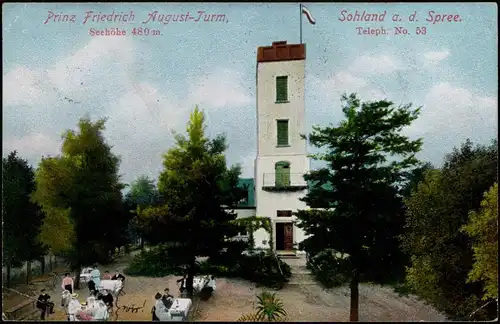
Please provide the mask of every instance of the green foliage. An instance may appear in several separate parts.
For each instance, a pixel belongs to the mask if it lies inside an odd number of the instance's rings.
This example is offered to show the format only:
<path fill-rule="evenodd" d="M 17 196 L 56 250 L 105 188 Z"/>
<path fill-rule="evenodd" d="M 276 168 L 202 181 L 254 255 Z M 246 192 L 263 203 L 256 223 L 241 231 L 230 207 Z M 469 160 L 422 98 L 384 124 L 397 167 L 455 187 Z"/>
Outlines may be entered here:
<path fill-rule="evenodd" d="M 401 193 L 403 197 L 409 197 L 413 191 L 417 189 L 418 184 L 424 180 L 425 172 L 427 171 L 434 170 L 435 168 L 431 163 L 427 162 L 422 165 L 412 170 L 409 174 L 407 183 L 403 186 Z"/>
<path fill-rule="evenodd" d="M 168 242 L 173 243 L 170 249 L 170 254 L 177 264 L 186 266 L 188 274 L 187 283 L 187 290 L 192 294 L 192 279 L 196 270 L 195 256 L 212 256 L 217 254 L 226 246 L 227 238 L 234 237 L 238 232 L 238 227 L 231 222 L 236 218 L 236 214 L 226 210 L 235 206 L 246 194 L 244 190 L 238 187 L 238 179 L 241 172 L 239 166 L 227 168 L 224 153 L 227 147 L 225 137 L 220 135 L 211 140 L 204 135 L 204 114 L 196 107 L 191 114 L 187 129 L 187 137 L 176 134 L 176 146 L 170 149 L 164 156 L 164 170 L 159 177 L 158 189 L 164 204 L 139 210 L 137 219 L 147 228 L 151 229 L 149 233 L 145 233 L 145 238 L 152 243 Z"/>
<path fill-rule="evenodd" d="M 249 217 L 241 218 L 236 219 L 231 223 L 243 227 L 249 235 L 249 245 L 250 249 L 253 249 L 255 245 L 254 232 L 260 229 L 264 229 L 270 236 L 269 243 L 269 249 L 272 250 L 274 245 L 273 236 L 272 226 L 271 221 L 269 217 L 253 216 Z"/>
<path fill-rule="evenodd" d="M 473 247 L 475 262 L 474 260 L 473 268 L 469 274 L 468 282 L 481 281 L 485 283 L 483 300 L 491 298 L 498 298 L 498 185 L 496 182 L 491 189 L 485 193 L 484 199 L 481 203 L 481 209 L 478 211 L 471 211 L 469 217 L 469 223 L 463 226 L 462 230 L 470 236 L 474 240 Z"/>
<path fill-rule="evenodd" d="M 270 293 L 265 291 L 257 296 L 258 302 L 256 309 L 259 316 L 264 318 L 268 321 L 278 321 L 286 317 L 287 315 L 282 302 L 279 298 L 277 298 L 275 293 Z"/>
<path fill-rule="evenodd" d="M 235 269 L 234 276 L 249 280 L 268 287 L 279 289 L 281 289 L 291 276 L 291 269 L 289 265 L 276 255 L 274 253 L 267 251 L 260 251 L 262 252 L 253 253 L 249 255 L 242 255 L 239 260 Z"/>
<path fill-rule="evenodd" d="M 233 267 L 241 258 L 245 250 L 249 249 L 249 245 L 247 242 L 236 240 L 232 241 L 226 242 L 227 245 L 225 249 L 214 255 L 210 257 L 210 262 L 214 265 L 220 265 L 225 266 L 229 268 Z"/>
<path fill-rule="evenodd" d="M 291 276 L 291 267 L 280 258 L 271 253 L 264 251 L 252 253 L 251 255 L 242 254 L 242 248 L 246 245 L 234 244 L 238 242 L 232 242 L 229 246 L 226 251 L 210 258 L 207 261 L 195 264 L 194 272 L 203 275 L 209 274 L 218 277 L 237 277 L 251 281 L 264 286 L 280 289 L 288 281 Z M 159 277 L 169 275 L 180 275 L 184 274 L 184 266 L 178 262 L 177 250 L 175 246 L 163 244 L 153 248 L 148 251 L 143 251 L 135 257 L 130 265 L 125 271 L 126 274 L 137 276 L 146 276 Z"/>
<path fill-rule="evenodd" d="M 141 176 L 133 182 L 130 186 L 130 190 L 126 195 L 125 199 L 135 203 L 138 206 L 144 206 L 153 205 L 158 199 L 158 193 L 155 185 L 154 180 L 150 179 L 146 176 Z"/>
<path fill-rule="evenodd" d="M 460 150 L 456 149 L 446 157 L 443 169 L 427 171 L 423 181 L 405 202 L 407 211 L 406 231 L 402 237 L 402 247 L 411 258 L 411 265 L 407 271 L 407 278 L 412 290 L 432 304 L 456 319 L 468 319 L 469 314 L 480 306 L 483 289 L 482 282 L 467 282 L 468 274 L 473 268 L 473 257 L 472 240 L 460 229 L 469 222 L 469 212 L 479 209 L 484 194 L 497 180 L 497 149 L 496 142 L 489 146 L 475 146 L 469 141 L 465 141 Z M 492 314 L 488 314 L 489 308 L 477 313 L 477 319 L 491 319 Z"/>
<path fill-rule="evenodd" d="M 76 270 L 82 266 L 98 262 L 106 262 L 117 244 L 127 225 L 128 220 L 124 219 L 121 190 L 124 186 L 120 183 L 118 172 L 119 158 L 111 153 L 111 148 L 105 141 L 102 134 L 104 129 L 105 119 L 92 122 L 87 118 L 81 118 L 78 125 L 79 131 L 67 130 L 63 137 L 62 156 L 45 158 L 40 163 L 36 177 L 37 185 L 33 196 L 34 200 L 40 204 L 49 217 L 44 225 L 47 232 L 55 232 L 56 219 L 63 220 L 64 239 L 60 240 L 51 238 L 46 234 L 42 236 L 47 239 L 45 243 L 55 250 L 63 250 L 72 268 Z"/>
<path fill-rule="evenodd" d="M 169 255 L 169 246 L 165 244 L 161 244 L 152 248 L 149 250 L 144 250 L 134 257 L 130 265 L 124 270 L 125 274 L 135 276 L 160 277 L 171 275 L 182 275 L 183 273 L 182 268 L 176 265 L 174 261 Z"/>
<path fill-rule="evenodd" d="M 275 293 L 270 293 L 265 291 L 257 295 L 257 304 L 255 308 L 257 312 L 253 313 L 244 315 L 239 318 L 236 322 L 277 322 L 284 321 L 287 315 L 287 313 L 284 307 L 283 303 L 280 298 L 276 297 Z"/>
<path fill-rule="evenodd" d="M 154 206 L 160 204 L 160 197 L 154 181 L 146 176 L 141 176 L 131 184 L 129 192 L 125 195 L 125 207 L 129 214 L 131 219 L 128 230 L 129 236 L 133 238 L 142 237 L 146 234 L 154 231 L 154 227 L 149 224 L 147 220 L 141 219 L 137 209 L 144 209 L 150 206 Z"/>
<path fill-rule="evenodd" d="M 2 212 L 3 234 L 3 264 L 10 266 L 17 266 L 24 261 L 31 261 L 37 259 L 44 254 L 45 248 L 39 239 L 44 216 L 39 207 L 31 201 L 31 194 L 35 187 L 34 174 L 33 169 L 28 165 L 27 161 L 19 157 L 15 150 L 2 160 Z"/>
<path fill-rule="evenodd" d="M 351 278 L 351 289 L 357 290 L 359 280 L 369 278 L 373 281 L 379 282 L 387 280 L 391 269 L 400 267 L 404 259 L 398 247 L 397 235 L 401 233 L 404 222 L 399 189 L 401 183 L 407 182 L 412 169 L 419 163 L 415 156 L 420 151 L 422 140 L 413 141 L 401 133 L 402 129 L 410 125 L 419 116 L 419 109 L 412 109 L 411 105 L 397 107 L 391 102 L 386 100 L 361 103 L 355 94 L 342 96 L 344 119 L 338 126 L 313 126 L 313 132 L 306 137 L 311 145 L 322 149 L 322 153 L 310 155 L 313 159 L 325 162 L 328 166 L 308 173 L 304 178 L 314 185 L 302 200 L 311 208 L 323 208 L 317 209 L 300 210 L 296 214 L 298 219 L 297 226 L 303 229 L 308 238 L 299 245 L 300 249 L 308 252 L 313 257 L 328 248 L 349 256 L 350 268 L 345 270 L 345 276 Z M 357 294 L 352 291 L 353 301 L 357 304 Z"/>
<path fill-rule="evenodd" d="M 326 249 L 311 257 L 307 264 L 315 278 L 319 282 L 326 288 L 330 288 L 337 287 L 349 282 L 350 278 L 347 274 L 351 268 L 350 259 L 331 249 Z"/>

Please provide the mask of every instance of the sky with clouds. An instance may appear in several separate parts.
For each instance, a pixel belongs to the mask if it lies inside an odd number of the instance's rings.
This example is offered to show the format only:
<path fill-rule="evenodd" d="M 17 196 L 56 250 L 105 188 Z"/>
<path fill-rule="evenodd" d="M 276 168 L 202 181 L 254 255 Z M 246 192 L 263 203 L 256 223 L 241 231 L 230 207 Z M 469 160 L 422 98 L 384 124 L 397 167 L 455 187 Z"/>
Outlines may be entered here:
<path fill-rule="evenodd" d="M 114 146 L 113 151 L 122 157 L 121 172 L 126 183 L 144 174 L 155 178 L 162 169 L 162 155 L 173 143 L 172 130 L 183 131 L 190 111 L 196 103 L 206 112 L 209 135 L 225 132 L 229 141 L 228 162 L 243 164 L 243 176 L 252 177 L 256 148 L 256 51 L 258 46 L 269 46 L 273 41 L 286 40 L 290 43 L 299 43 L 299 4 L 163 4 L 157 3 L 131 4 L 3 4 L 3 155 L 14 149 L 35 166 L 43 155 L 55 155 L 60 153 L 62 131 L 75 127 L 79 118 L 88 113 L 92 119 L 107 117 L 106 139 Z M 411 137 L 424 137 L 424 145 L 419 157 L 439 165 L 444 155 L 467 138 L 484 145 L 497 135 L 498 104 L 497 47 L 497 6 L 492 4 L 431 4 L 379 4 L 308 3 L 307 7 L 317 21 L 312 26 L 303 18 L 303 39 L 307 46 L 306 75 L 306 114 L 308 131 L 315 124 L 337 123 L 342 117 L 339 98 L 344 91 L 357 92 L 363 100 L 389 99 L 397 103 L 411 103 L 422 108 L 421 117 L 406 131 Z M 134 22 L 83 22 L 87 11 L 107 14 L 134 11 Z M 387 12 L 385 22 L 339 22 L 342 10 L 375 13 Z M 356 27 L 383 27 L 390 30 L 398 26 L 407 28 L 409 35 L 357 35 Z M 188 21 L 158 21 L 142 24 L 154 10 L 164 15 L 189 13 L 196 18 Z M 128 36 L 90 36 L 88 30 L 114 27 L 127 30 Z M 433 23 L 425 21 L 429 13 L 461 15 L 459 21 Z M 199 11 L 211 14 L 224 14 L 222 21 L 195 22 Z M 54 16 L 45 24 L 50 12 L 74 16 L 74 21 L 60 21 Z M 131 35 L 133 28 L 149 28 L 149 36 Z M 408 22 L 407 17 L 415 11 L 419 22 Z M 392 14 L 400 14 L 404 21 L 392 22 Z M 426 35 L 415 33 L 417 27 L 426 27 Z"/>

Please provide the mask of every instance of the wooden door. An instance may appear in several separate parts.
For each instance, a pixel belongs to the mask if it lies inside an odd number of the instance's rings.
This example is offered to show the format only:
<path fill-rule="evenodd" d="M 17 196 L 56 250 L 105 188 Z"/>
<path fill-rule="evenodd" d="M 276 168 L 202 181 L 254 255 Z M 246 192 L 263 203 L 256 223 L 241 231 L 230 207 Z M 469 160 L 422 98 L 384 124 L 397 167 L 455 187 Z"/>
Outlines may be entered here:
<path fill-rule="evenodd" d="M 293 224 L 291 223 L 285 223 L 284 226 L 284 250 L 293 250 Z"/>

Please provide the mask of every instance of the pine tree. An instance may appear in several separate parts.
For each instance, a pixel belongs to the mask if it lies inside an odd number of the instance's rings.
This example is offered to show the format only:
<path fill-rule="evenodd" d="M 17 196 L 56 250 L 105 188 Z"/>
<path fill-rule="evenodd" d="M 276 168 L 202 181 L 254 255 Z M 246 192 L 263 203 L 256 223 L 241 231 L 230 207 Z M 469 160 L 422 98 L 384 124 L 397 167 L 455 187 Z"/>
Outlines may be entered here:
<path fill-rule="evenodd" d="M 324 152 L 312 155 L 313 159 L 326 162 L 328 166 L 311 172 L 304 177 L 314 185 L 303 199 L 310 208 L 322 208 L 297 211 L 298 227 L 302 228 L 309 237 L 302 242 L 300 248 L 314 255 L 326 249 L 332 249 L 348 256 L 350 265 L 349 273 L 351 296 L 351 321 L 358 321 L 358 285 L 361 280 L 369 279 L 376 280 L 394 264 L 398 262 L 398 243 L 396 237 L 403 225 L 402 204 L 399 193 L 399 188 L 409 175 L 408 171 L 418 163 L 415 154 L 419 151 L 422 144 L 421 140 L 412 141 L 401 133 L 402 128 L 409 125 L 418 117 L 419 109 L 412 110 L 410 105 L 395 107 L 393 103 L 387 100 L 361 103 L 355 94 L 342 96 L 344 119 L 337 127 L 331 126 L 323 127 L 315 126 L 307 138 L 311 145 L 324 149 Z M 373 274 L 377 267 L 379 274 Z"/>

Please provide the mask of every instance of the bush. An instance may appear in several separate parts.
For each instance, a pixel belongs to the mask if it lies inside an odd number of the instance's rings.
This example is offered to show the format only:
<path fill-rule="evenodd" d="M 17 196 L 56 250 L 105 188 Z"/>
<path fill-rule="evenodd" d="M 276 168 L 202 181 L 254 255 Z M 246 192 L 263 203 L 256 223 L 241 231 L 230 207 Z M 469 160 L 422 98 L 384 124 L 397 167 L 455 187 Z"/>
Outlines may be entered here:
<path fill-rule="evenodd" d="M 263 251 L 259 251 L 249 255 L 241 253 L 233 258 L 225 261 L 226 265 L 219 265 L 214 262 L 218 261 L 212 258 L 200 265 L 200 269 L 206 274 L 212 274 L 216 276 L 237 277 L 251 281 L 272 288 L 281 289 L 291 276 L 291 267 L 275 254 Z"/>
<path fill-rule="evenodd" d="M 280 289 L 288 281 L 291 276 L 291 267 L 275 254 L 264 251 L 255 251 L 249 255 L 242 252 L 247 246 L 241 242 L 233 242 L 225 251 L 216 256 L 211 257 L 205 262 L 198 263 L 196 271 L 197 275 L 204 275 L 209 274 L 218 277 L 237 277 L 251 281 L 268 287 Z M 126 275 L 160 277 L 168 275 L 183 275 L 183 269 L 175 264 L 168 252 L 169 249 L 167 245 L 160 245 L 150 249 L 149 251 L 142 251 L 136 255 L 128 268 L 124 271 Z"/>
<path fill-rule="evenodd" d="M 336 251 L 331 249 L 327 249 L 313 256 L 308 257 L 307 267 L 309 268 L 317 281 L 327 288 L 337 287 L 349 282 L 349 278 L 346 274 L 350 266 L 349 259 L 343 257 Z"/>
<path fill-rule="evenodd" d="M 231 267 L 235 265 L 245 250 L 247 250 L 249 247 L 248 243 L 243 241 L 229 241 L 227 247 L 224 251 L 217 255 L 210 258 L 212 264 L 223 265 L 229 267 Z"/>
<path fill-rule="evenodd" d="M 137 255 L 134 258 L 129 267 L 123 272 L 128 275 L 158 277 L 169 275 L 182 275 L 183 271 L 181 267 L 175 265 L 175 263 L 168 255 L 168 246 L 164 245 L 159 245 L 152 248 L 148 251 L 142 251 Z"/>

